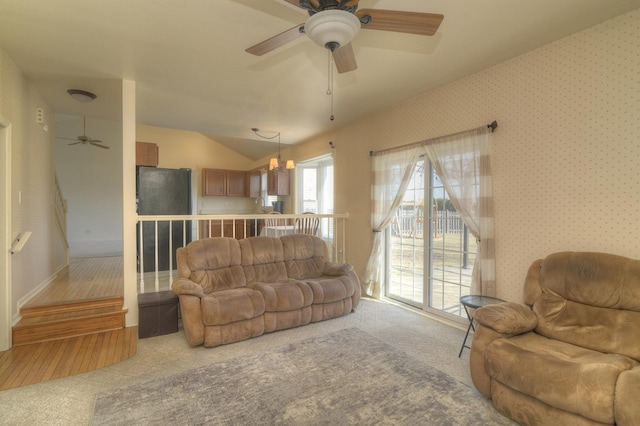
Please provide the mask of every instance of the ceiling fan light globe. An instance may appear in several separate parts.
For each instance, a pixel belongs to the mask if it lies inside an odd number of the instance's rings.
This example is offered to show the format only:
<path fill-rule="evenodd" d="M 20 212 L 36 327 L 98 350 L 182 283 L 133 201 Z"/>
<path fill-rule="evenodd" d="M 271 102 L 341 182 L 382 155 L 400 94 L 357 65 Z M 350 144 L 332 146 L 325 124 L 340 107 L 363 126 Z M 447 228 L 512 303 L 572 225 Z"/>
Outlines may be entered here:
<path fill-rule="evenodd" d="M 351 42 L 358 32 L 361 26 L 359 19 L 353 14 L 347 11 L 341 10 L 327 10 L 318 12 L 308 18 L 304 25 L 305 34 L 315 43 L 323 47 L 328 48 L 335 45 L 344 46 Z"/>

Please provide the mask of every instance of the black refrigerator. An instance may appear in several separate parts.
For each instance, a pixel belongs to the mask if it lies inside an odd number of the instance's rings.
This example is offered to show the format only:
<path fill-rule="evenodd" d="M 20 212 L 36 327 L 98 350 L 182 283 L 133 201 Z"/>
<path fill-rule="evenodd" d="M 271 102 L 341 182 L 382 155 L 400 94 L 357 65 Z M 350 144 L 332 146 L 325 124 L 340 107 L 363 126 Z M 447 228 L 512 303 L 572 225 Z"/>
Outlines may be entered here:
<path fill-rule="evenodd" d="M 139 166 L 137 170 L 136 182 L 137 186 L 137 211 L 139 215 L 191 215 L 191 169 L 170 169 Z M 137 231 L 137 237 L 138 271 L 140 271 L 142 262 L 144 272 L 155 271 L 156 267 L 156 246 L 157 244 L 158 271 L 170 270 L 170 255 L 172 269 L 176 269 L 176 249 L 191 241 L 191 221 L 173 221 L 170 226 L 169 221 L 158 221 L 157 238 L 156 237 L 155 222 L 144 223 L 141 236 L 139 224 Z M 170 241 L 171 234 L 171 247 L 169 247 Z"/>

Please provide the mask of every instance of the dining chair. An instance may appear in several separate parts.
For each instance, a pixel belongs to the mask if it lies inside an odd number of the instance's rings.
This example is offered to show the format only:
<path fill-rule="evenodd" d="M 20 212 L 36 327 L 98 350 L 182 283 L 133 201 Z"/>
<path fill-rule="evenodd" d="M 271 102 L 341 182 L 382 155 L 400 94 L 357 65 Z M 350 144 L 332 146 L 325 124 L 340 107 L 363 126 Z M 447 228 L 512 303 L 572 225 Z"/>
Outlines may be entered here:
<path fill-rule="evenodd" d="M 284 219 L 280 219 L 273 217 L 274 218 L 269 218 L 265 219 L 265 226 L 270 226 L 268 227 L 275 226 L 281 226 L 285 224 L 285 223 Z M 268 213 L 270 215 L 280 215 L 280 213 L 276 211 L 273 211 Z"/>
<path fill-rule="evenodd" d="M 296 233 L 300 233 L 307 234 L 316 235 L 318 230 L 319 224 L 319 218 L 310 216 L 311 217 L 306 217 L 296 218 L 294 228 Z M 314 213 L 306 212 L 302 214 L 312 214 Z"/>

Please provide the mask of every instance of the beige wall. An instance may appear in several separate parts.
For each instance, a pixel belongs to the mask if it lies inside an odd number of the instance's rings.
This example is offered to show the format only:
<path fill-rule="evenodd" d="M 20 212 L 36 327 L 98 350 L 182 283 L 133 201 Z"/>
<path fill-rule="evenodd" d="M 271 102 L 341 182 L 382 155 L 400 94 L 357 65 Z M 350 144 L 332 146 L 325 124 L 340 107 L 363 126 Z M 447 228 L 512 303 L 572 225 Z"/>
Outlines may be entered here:
<path fill-rule="evenodd" d="M 52 116 L 53 112 L 4 51 L 0 50 L 0 114 L 11 123 L 11 241 L 24 231 L 31 231 L 32 235 L 23 251 L 11 256 L 12 290 L 12 316 L 16 318 L 18 302 L 23 302 L 25 298 L 39 287 L 47 283 L 59 267 L 63 266 L 65 261 L 64 252 L 55 227 L 55 220 L 52 200 L 54 177 L 53 152 L 54 128 Z M 35 120 L 37 107 L 43 107 L 45 121 L 49 128 L 47 133 Z"/>
<path fill-rule="evenodd" d="M 640 258 L 640 102 L 640 11 L 636 10 L 438 89 L 421 94 L 401 104 L 299 145 L 292 150 L 295 158 L 324 149 L 330 139 L 336 145 L 336 210 L 350 212 L 347 254 L 359 273 L 364 273 L 370 247 L 370 151 L 400 145 L 477 127 L 497 119 L 499 126 L 493 137 L 493 159 L 496 224 L 498 297 L 520 302 L 524 276 L 531 261 L 556 251 L 599 251 Z"/>

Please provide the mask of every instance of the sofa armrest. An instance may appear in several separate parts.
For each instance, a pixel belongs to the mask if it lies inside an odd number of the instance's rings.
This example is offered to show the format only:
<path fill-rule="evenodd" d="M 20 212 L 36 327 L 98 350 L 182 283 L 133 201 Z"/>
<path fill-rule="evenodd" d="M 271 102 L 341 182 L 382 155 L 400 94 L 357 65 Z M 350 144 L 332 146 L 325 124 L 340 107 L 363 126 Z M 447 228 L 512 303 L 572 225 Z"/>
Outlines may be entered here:
<path fill-rule="evenodd" d="M 196 283 L 186 278 L 180 278 L 172 283 L 172 289 L 176 294 L 181 295 L 191 295 L 199 297 L 204 297 L 204 295 L 202 287 Z"/>
<path fill-rule="evenodd" d="M 485 306 L 476 310 L 474 316 L 475 320 L 482 325 L 494 331 L 507 337 L 525 333 L 534 330 L 538 322 L 536 314 L 526 305 L 510 302 L 495 304 Z"/>
<path fill-rule="evenodd" d="M 323 268 L 323 274 L 329 276 L 342 276 L 348 274 L 353 268 L 352 264 L 344 263 L 325 262 Z"/>
<path fill-rule="evenodd" d="M 640 406 L 637 401 L 638 396 L 640 393 L 640 365 L 632 369 L 622 372 L 619 376 L 616 384 L 615 393 L 614 413 L 615 417 L 615 421 L 617 425 L 628 425 L 637 424 L 638 419 L 640 419 Z"/>

